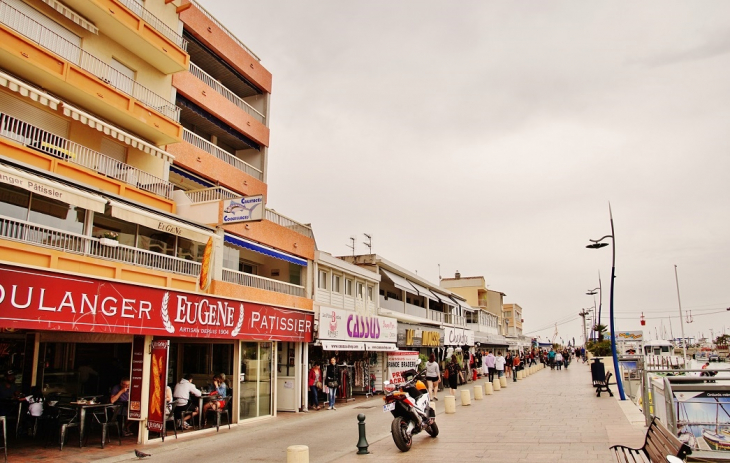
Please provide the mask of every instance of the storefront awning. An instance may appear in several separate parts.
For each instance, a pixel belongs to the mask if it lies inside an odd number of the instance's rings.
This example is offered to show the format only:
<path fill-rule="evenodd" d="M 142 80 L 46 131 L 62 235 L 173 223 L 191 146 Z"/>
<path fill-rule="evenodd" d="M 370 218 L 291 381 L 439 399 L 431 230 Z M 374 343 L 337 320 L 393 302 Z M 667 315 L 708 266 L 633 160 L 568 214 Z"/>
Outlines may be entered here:
<path fill-rule="evenodd" d="M 365 351 L 365 343 L 360 342 L 342 341 L 325 341 L 321 341 L 322 347 L 324 351 Z"/>
<path fill-rule="evenodd" d="M 40 0 L 52 8 L 81 27 L 95 34 L 98 34 L 98 28 L 93 24 L 82 16 L 57 0 Z"/>
<path fill-rule="evenodd" d="M 307 260 L 279 250 L 236 236 L 228 234 L 225 234 L 224 241 L 230 244 L 275 258 L 298 265 L 305 267 L 307 266 Z"/>
<path fill-rule="evenodd" d="M 454 302 L 458 304 L 462 309 L 463 310 L 469 312 L 473 312 L 477 310 L 473 308 L 468 304 L 464 301 L 459 300 L 455 298 L 451 298 Z"/>
<path fill-rule="evenodd" d="M 380 270 L 384 276 L 392 282 L 395 286 L 397 288 L 402 290 L 413 294 L 417 294 L 414 289 L 409 283 L 406 279 L 387 270 L 381 268 Z"/>
<path fill-rule="evenodd" d="M 369 342 L 365 343 L 366 351 L 381 351 L 385 352 L 392 351 L 398 351 L 398 346 L 394 343 L 377 343 Z"/>
<path fill-rule="evenodd" d="M 421 285 L 410 280 L 408 280 L 408 283 L 410 283 L 416 291 L 418 295 L 427 298 L 436 302 L 439 302 L 439 299 L 435 297 L 433 293 Z"/>
<path fill-rule="evenodd" d="M 157 230 L 190 239 L 199 243 L 206 243 L 211 236 L 215 236 L 212 231 L 207 231 L 202 228 L 198 228 L 194 226 L 171 218 L 161 214 L 156 214 L 150 211 L 110 199 L 109 203 L 111 207 L 111 215 L 122 220 L 135 223 Z"/>
<path fill-rule="evenodd" d="M 25 83 L 5 73 L 0 72 L 0 86 L 6 87 L 10 90 L 41 104 L 55 110 L 57 109 L 61 101 L 38 89 L 31 85 Z"/>
<path fill-rule="evenodd" d="M 95 129 L 132 147 L 159 158 L 170 163 L 174 161 L 174 156 L 167 152 L 120 129 L 64 102 L 63 105 L 63 114 L 68 117 L 81 122 Z"/>
<path fill-rule="evenodd" d="M 0 183 L 4 183 L 27 190 L 35 194 L 50 198 L 85 209 L 103 213 L 107 201 L 104 197 L 78 189 L 62 183 L 35 175 L 31 173 L 0 163 Z"/>

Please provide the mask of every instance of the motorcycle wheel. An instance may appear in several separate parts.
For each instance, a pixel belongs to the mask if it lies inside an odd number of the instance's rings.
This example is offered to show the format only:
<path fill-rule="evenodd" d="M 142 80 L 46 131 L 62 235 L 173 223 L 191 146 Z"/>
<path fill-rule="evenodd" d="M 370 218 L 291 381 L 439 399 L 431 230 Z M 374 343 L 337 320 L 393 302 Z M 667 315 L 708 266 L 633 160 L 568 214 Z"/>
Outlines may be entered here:
<path fill-rule="evenodd" d="M 428 434 L 433 438 L 437 437 L 439 433 L 439 428 L 435 421 L 434 423 L 429 426 L 425 429 Z"/>
<path fill-rule="evenodd" d="M 401 417 L 396 417 L 393 421 L 391 425 L 391 431 L 394 442 L 401 452 L 406 452 L 410 450 L 412 443 L 412 438 L 406 436 L 405 430 L 406 430 L 408 426 L 408 422 Z"/>

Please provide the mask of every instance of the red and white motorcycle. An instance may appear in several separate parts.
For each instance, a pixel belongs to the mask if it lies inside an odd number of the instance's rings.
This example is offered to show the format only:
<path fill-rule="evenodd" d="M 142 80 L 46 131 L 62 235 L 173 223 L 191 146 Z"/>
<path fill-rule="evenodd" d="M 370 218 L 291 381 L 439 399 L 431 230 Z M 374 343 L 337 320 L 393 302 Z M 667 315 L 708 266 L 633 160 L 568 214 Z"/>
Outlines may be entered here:
<path fill-rule="evenodd" d="M 392 384 L 388 381 L 384 382 L 385 397 L 384 412 L 391 412 L 394 417 L 391 426 L 391 431 L 394 442 L 401 451 L 406 452 L 411 448 L 413 436 L 425 430 L 431 437 L 435 437 L 440 433 L 435 420 L 435 412 L 430 406 L 430 399 L 427 388 L 422 379 L 425 372 L 419 374 L 416 370 L 409 370 L 402 373 L 407 382 L 397 385 Z M 418 365 L 421 360 L 417 360 Z"/>

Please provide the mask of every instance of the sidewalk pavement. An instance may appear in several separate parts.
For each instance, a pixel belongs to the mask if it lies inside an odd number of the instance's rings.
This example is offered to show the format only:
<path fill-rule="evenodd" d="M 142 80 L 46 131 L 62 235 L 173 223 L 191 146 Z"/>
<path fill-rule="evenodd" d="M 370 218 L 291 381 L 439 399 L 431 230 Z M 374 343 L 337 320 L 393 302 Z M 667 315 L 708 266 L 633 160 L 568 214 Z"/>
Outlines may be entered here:
<path fill-rule="evenodd" d="M 286 447 L 297 444 L 309 446 L 310 462 L 397 462 L 424 461 L 553 462 L 563 461 L 613 462 L 608 446 L 615 444 L 642 445 L 645 430 L 643 423 L 632 425 L 616 399 L 604 394 L 598 399 L 591 385 L 589 364 L 574 363 L 561 371 L 544 369 L 516 383 L 509 381 L 507 387 L 474 401 L 473 385 L 483 385 L 484 379 L 460 387 L 456 395 L 456 414 L 443 414 L 445 391 L 439 392 L 436 407 L 440 435 L 434 439 L 423 433 L 415 436 L 411 451 L 403 453 L 396 448 L 390 434 L 391 415 L 382 411 L 382 395 L 337 406 L 337 411 L 322 410 L 305 413 L 280 413 L 277 418 L 246 422 L 233 427 L 185 433 L 177 440 L 171 435 L 165 441 L 137 447 L 126 438 L 122 447 L 113 441 L 102 450 L 93 442 L 83 449 L 69 445 L 60 453 L 56 446 L 20 454 L 10 449 L 10 462 L 45 460 L 74 462 L 91 461 L 106 463 L 136 461 L 133 451 L 136 447 L 152 456 L 143 461 L 199 462 L 211 458 L 231 462 L 286 462 Z M 358 429 L 357 416 L 365 413 L 370 455 L 357 455 Z M 460 391 L 468 388 L 471 392 L 471 406 L 461 406 Z"/>

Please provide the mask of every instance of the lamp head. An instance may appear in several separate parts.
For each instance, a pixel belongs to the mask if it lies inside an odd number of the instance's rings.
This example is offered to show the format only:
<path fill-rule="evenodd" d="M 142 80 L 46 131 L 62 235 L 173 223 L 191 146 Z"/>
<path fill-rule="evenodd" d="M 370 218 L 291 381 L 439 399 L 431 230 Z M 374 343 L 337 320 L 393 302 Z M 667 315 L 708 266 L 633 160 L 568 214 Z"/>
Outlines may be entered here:
<path fill-rule="evenodd" d="M 586 246 L 586 248 L 594 249 L 598 249 L 603 247 L 608 246 L 608 243 L 604 243 L 601 242 L 597 243 L 592 243 Z"/>
<path fill-rule="evenodd" d="M 590 291 L 585 293 L 587 294 L 585 295 L 595 295 L 598 293 L 594 291 Z"/>

